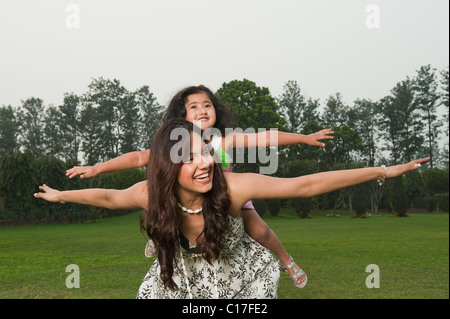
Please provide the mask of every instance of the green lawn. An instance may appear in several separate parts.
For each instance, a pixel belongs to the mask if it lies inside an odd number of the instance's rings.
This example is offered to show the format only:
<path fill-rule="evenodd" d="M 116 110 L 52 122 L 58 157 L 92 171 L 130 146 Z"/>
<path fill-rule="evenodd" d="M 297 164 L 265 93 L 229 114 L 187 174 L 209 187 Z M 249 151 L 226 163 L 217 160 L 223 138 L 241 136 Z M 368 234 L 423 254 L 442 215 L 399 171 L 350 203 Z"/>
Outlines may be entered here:
<path fill-rule="evenodd" d="M 343 213 L 339 218 L 328 217 L 323 214 L 313 214 L 313 219 L 303 220 L 284 212 L 274 218 L 266 213 L 265 220 L 277 234 L 288 251 L 308 274 L 308 285 L 303 289 L 296 289 L 290 282 L 287 273 L 282 273 L 279 288 L 279 299 L 374 298 L 449 298 L 449 213 L 411 213 L 409 218 L 398 218 L 388 214 L 364 219 L 354 219 Z M 136 213 L 85 224 L 44 225 L 0 227 L 0 298 L 135 298 L 139 286 L 153 260 L 143 256 L 145 241 L 139 230 L 139 217 Z M 378 265 L 380 272 L 380 288 L 366 288 L 366 267 L 369 263 Z M 80 288 L 68 289 L 65 284 L 67 276 L 66 266 L 70 264 L 77 264 L 80 270 Z"/>

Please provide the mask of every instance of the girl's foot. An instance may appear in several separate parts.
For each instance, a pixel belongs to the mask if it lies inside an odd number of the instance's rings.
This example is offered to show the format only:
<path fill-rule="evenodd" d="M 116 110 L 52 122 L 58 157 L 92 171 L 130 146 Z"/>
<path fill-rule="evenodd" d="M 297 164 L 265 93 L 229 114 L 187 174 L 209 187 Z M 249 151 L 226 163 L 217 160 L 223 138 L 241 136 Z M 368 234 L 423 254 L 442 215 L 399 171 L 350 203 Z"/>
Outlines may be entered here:
<path fill-rule="evenodd" d="M 283 264 L 280 260 L 279 264 L 282 271 L 287 271 L 289 274 L 291 278 L 292 283 L 298 288 L 304 288 L 307 282 L 307 276 L 305 272 L 296 264 L 291 256 L 289 256 L 292 262 L 288 265 Z"/>

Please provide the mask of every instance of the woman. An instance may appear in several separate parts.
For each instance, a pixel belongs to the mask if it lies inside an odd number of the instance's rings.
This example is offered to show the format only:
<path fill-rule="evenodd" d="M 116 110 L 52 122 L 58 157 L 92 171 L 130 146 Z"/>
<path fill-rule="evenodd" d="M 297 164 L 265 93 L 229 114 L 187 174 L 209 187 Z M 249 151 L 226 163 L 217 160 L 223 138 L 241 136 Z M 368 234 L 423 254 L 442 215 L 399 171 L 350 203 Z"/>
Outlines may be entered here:
<path fill-rule="evenodd" d="M 34 195 L 50 201 L 72 202 L 116 209 L 129 208 L 143 208 L 145 212 L 141 220 L 141 228 L 158 247 L 158 258 L 150 269 L 138 292 L 138 298 L 276 298 L 279 271 L 275 260 L 268 250 L 252 239 L 245 233 L 240 211 L 243 205 L 251 199 L 311 197 L 372 180 L 382 181 L 399 176 L 426 163 L 429 159 L 416 160 L 402 165 L 326 172 L 294 178 L 277 178 L 255 174 L 223 173 L 219 164 L 214 163 L 213 157 L 190 122 L 180 120 L 164 124 L 156 134 L 149 164 L 147 182 L 140 182 L 125 190 L 113 190 L 97 189 L 59 192 L 44 185 L 39 188 L 45 192 Z M 176 129 L 185 129 L 190 138 L 171 140 L 171 132 Z M 183 162 L 174 163 L 171 156 L 175 147 L 178 155 L 182 156 Z M 188 148 L 181 147 L 186 143 L 190 143 Z M 183 155 L 185 149 L 191 150 Z"/>

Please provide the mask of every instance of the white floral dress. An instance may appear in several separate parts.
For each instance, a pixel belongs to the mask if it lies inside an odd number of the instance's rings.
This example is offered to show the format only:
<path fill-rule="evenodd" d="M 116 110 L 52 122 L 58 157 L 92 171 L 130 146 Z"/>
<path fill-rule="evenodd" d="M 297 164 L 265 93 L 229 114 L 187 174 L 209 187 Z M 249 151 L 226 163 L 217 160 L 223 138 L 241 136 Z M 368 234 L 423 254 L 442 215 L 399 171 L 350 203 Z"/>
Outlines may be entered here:
<path fill-rule="evenodd" d="M 280 273 L 278 264 L 271 253 L 248 235 L 245 231 L 242 219 L 229 216 L 229 231 L 224 234 L 225 246 L 218 259 L 211 265 L 204 260 L 200 254 L 195 253 L 195 247 L 182 236 L 180 237 L 181 247 L 177 255 L 173 278 L 180 290 L 174 291 L 165 288 L 160 277 L 160 268 L 158 260 L 155 261 L 142 282 L 137 295 L 138 299 L 150 298 L 155 299 L 165 299 L 169 298 L 184 299 L 190 298 L 209 299 L 255 298 L 260 299 L 277 298 L 277 290 Z"/>

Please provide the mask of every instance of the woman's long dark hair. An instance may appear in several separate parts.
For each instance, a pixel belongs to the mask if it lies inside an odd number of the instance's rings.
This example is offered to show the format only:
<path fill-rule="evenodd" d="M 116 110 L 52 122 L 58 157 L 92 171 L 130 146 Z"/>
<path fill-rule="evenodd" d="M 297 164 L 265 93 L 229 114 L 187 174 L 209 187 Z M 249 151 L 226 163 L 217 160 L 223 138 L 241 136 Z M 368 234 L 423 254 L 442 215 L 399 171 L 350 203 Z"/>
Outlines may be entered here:
<path fill-rule="evenodd" d="M 174 119 L 186 119 L 186 110 L 185 105 L 187 101 L 188 96 L 194 94 L 203 93 L 207 94 L 213 105 L 216 113 L 216 122 L 214 127 L 220 130 L 222 136 L 225 136 L 225 127 L 233 127 L 234 123 L 234 120 L 230 112 L 217 96 L 208 88 L 202 85 L 197 86 L 193 86 L 187 87 L 178 92 L 172 99 L 167 109 L 163 115 L 163 123 L 167 122 Z"/>
<path fill-rule="evenodd" d="M 148 208 L 141 217 L 141 229 L 149 238 L 153 240 L 158 250 L 158 259 L 161 269 L 161 278 L 166 288 L 177 290 L 178 288 L 172 278 L 174 270 L 175 253 L 179 248 L 179 230 L 182 220 L 182 212 L 177 203 L 177 193 L 176 188 L 178 181 L 178 175 L 183 162 L 177 164 L 171 160 L 170 153 L 173 146 L 179 142 L 181 138 L 177 140 L 172 140 L 170 135 L 175 128 L 185 128 L 191 135 L 193 131 L 193 124 L 185 120 L 174 120 L 163 124 L 155 135 L 149 163 L 147 180 L 148 188 Z M 227 217 L 229 207 L 231 202 L 227 190 L 227 184 L 220 165 L 216 163 L 214 166 L 213 185 L 211 190 L 204 194 L 202 210 L 205 223 L 202 240 L 198 247 L 206 261 L 210 263 L 218 257 L 223 248 L 223 235 L 228 226 Z"/>

